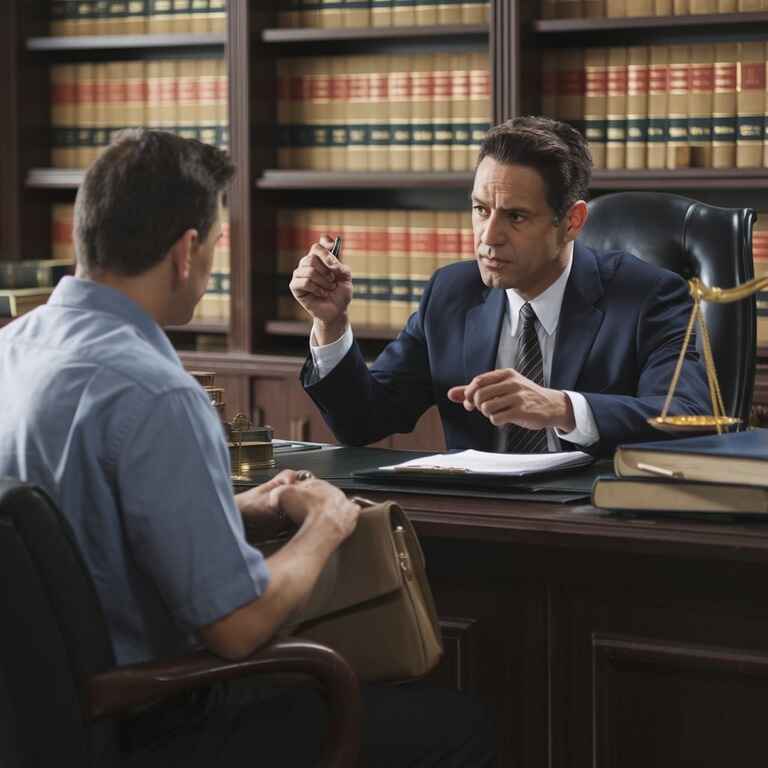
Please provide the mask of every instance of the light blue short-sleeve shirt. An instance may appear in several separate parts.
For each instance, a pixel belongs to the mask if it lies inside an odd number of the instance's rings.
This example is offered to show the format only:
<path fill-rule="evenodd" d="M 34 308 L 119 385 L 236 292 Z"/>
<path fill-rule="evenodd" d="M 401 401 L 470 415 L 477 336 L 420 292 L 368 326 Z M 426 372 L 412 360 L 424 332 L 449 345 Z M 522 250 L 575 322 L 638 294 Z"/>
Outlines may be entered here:
<path fill-rule="evenodd" d="M 52 496 L 74 529 L 75 536 L 98 591 L 119 665 L 180 653 L 197 644 L 194 632 L 262 595 L 270 578 L 263 555 L 245 541 L 243 524 L 231 490 L 229 456 L 221 425 L 202 388 L 184 369 L 163 331 L 148 314 L 123 293 L 91 281 L 65 276 L 47 303 L 0 330 L 0 473 L 39 484 Z"/>

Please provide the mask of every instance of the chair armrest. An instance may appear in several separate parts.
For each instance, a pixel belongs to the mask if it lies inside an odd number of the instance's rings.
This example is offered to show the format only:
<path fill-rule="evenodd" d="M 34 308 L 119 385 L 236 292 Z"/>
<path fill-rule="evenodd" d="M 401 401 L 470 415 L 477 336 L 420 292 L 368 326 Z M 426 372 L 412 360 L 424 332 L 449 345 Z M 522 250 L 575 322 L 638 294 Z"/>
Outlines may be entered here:
<path fill-rule="evenodd" d="M 360 692 L 357 675 L 344 658 L 331 648 L 312 641 L 294 638 L 274 642 L 241 661 L 230 661 L 203 651 L 163 662 L 150 662 L 119 667 L 89 678 L 86 687 L 86 716 L 92 720 L 128 713 L 135 708 L 186 690 L 190 690 L 217 682 L 239 678 L 252 674 L 286 674 L 312 678 L 320 684 L 328 702 L 330 729 L 323 766 L 354 766 L 359 748 L 361 712 Z"/>

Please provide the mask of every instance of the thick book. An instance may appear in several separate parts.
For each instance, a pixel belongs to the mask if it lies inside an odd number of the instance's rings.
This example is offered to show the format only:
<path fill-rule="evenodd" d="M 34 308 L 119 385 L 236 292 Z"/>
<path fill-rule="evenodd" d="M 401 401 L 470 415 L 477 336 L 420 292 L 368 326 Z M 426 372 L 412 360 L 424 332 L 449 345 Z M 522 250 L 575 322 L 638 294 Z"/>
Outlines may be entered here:
<path fill-rule="evenodd" d="M 681 513 L 768 514 L 768 490 L 750 485 L 738 485 L 722 483 L 710 483 L 670 479 L 601 477 L 596 480 L 592 494 L 592 504 L 600 508 L 615 511 L 635 511 Z"/>
<path fill-rule="evenodd" d="M 622 445 L 617 448 L 614 458 L 614 472 L 621 477 L 665 477 L 673 479 L 768 487 L 768 428 L 741 432 L 693 437 L 674 440 Z"/>

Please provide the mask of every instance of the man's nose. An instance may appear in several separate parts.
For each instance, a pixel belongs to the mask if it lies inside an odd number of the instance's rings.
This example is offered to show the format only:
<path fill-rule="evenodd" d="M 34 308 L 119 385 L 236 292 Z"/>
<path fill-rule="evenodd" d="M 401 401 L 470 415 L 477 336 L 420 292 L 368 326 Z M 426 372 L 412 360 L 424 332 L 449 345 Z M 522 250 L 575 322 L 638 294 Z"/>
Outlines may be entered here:
<path fill-rule="evenodd" d="M 505 236 L 500 218 L 495 212 L 491 212 L 488 218 L 485 222 L 482 233 L 482 242 L 492 246 L 500 244 L 505 241 Z"/>

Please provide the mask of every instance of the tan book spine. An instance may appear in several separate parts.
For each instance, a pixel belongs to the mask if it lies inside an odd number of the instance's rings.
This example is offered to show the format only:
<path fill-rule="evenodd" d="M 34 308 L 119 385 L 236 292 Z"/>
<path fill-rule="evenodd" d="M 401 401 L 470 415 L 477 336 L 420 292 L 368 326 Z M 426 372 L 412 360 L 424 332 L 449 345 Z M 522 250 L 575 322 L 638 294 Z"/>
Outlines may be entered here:
<path fill-rule="evenodd" d="M 73 17 L 73 34 L 77 36 L 83 36 L 96 34 L 98 30 L 97 28 L 95 10 L 95 0 L 86 0 L 84 1 L 75 3 Z"/>
<path fill-rule="evenodd" d="M 127 2 L 124 0 L 117 1 L 113 0 L 92 0 L 91 4 L 92 30 L 92 34 L 99 35 L 125 34 L 123 27 L 124 19 L 127 8 Z"/>
<path fill-rule="evenodd" d="M 122 118 L 128 127 L 139 127 L 147 125 L 148 117 L 146 109 L 148 101 L 147 85 L 144 61 L 129 61 L 123 63 L 120 72 L 124 79 L 124 100 L 122 105 L 111 104 L 111 115 L 115 117 L 115 106 L 118 110 L 118 119 Z M 108 74 L 111 86 L 112 77 L 117 74 L 117 70 L 109 70 Z M 110 102 L 116 93 L 110 92 Z"/>
<path fill-rule="evenodd" d="M 349 318 L 353 328 L 366 326 L 370 325 L 370 310 L 369 287 L 370 274 L 369 265 L 367 211 L 359 210 L 345 210 L 343 223 L 344 241 L 342 256 L 342 261 L 348 265 L 352 273 L 353 291 L 353 298 L 349 308 Z"/>
<path fill-rule="evenodd" d="M 318 0 L 319 6 L 318 15 L 319 13 L 319 27 L 324 28 L 341 28 L 343 25 L 343 9 L 341 0 Z"/>
<path fill-rule="evenodd" d="M 470 2 L 464 2 L 461 4 L 462 14 L 462 24 L 467 25 L 483 25 L 488 23 L 489 19 L 490 4 L 488 0 L 474 0 Z"/>
<path fill-rule="evenodd" d="M 411 106 L 410 111 L 411 133 L 411 155 L 410 164 L 411 170 L 422 172 L 432 170 L 433 122 L 432 113 L 433 105 L 434 79 L 433 58 L 431 54 L 419 54 L 410 57 L 411 83 Z"/>
<path fill-rule="evenodd" d="M 347 28 L 365 28 L 371 26 L 371 13 L 370 4 L 364 0 L 346 0 L 343 10 L 343 26 Z"/>
<path fill-rule="evenodd" d="M 347 71 L 347 57 L 337 56 L 331 59 L 331 81 L 330 85 L 331 97 L 331 125 L 329 155 L 329 164 L 331 169 L 335 171 L 343 171 L 347 169 L 348 126 L 347 119 L 347 106 L 349 98 L 349 81 Z"/>
<path fill-rule="evenodd" d="M 410 310 L 411 314 L 417 311 L 424 291 L 437 265 L 436 230 L 436 218 L 434 211 L 416 211 L 408 211 L 409 243 Z"/>
<path fill-rule="evenodd" d="M 740 42 L 740 52 L 737 106 L 737 168 L 759 167 L 763 166 L 763 135 L 764 131 L 766 92 L 766 65 L 765 42 Z"/>
<path fill-rule="evenodd" d="M 583 15 L 583 11 L 582 0 L 557 0 L 555 10 L 556 18 L 562 18 L 566 19 L 571 18 L 581 18 Z"/>
<path fill-rule="evenodd" d="M 585 54 L 584 49 L 574 48 L 560 50 L 558 57 L 557 84 L 557 101 L 558 119 L 570 124 L 582 133 L 584 128 L 585 92 Z"/>
<path fill-rule="evenodd" d="M 713 14 L 718 12 L 717 4 L 717 0 L 689 0 L 689 13 L 693 15 L 696 14 Z"/>
<path fill-rule="evenodd" d="M 95 105 L 92 138 L 94 159 L 100 155 L 109 143 L 108 118 L 108 96 L 107 67 L 106 63 L 95 63 L 94 68 L 94 99 Z"/>
<path fill-rule="evenodd" d="M 414 8 L 415 24 L 418 26 L 432 26 L 438 24 L 438 10 L 436 0 L 417 0 Z"/>
<path fill-rule="evenodd" d="M 412 75 L 410 70 L 408 57 L 395 55 L 388 58 L 388 90 L 389 100 L 388 104 L 390 129 L 389 166 L 389 171 L 406 171 L 411 170 L 411 105 Z"/>
<path fill-rule="evenodd" d="M 453 54 L 450 59 L 451 73 L 451 124 L 452 128 L 451 171 L 466 171 L 472 167 L 474 159 L 470 157 L 471 130 L 470 111 L 470 60 L 465 54 Z"/>
<path fill-rule="evenodd" d="M 626 17 L 650 17 L 655 15 L 654 0 L 626 0 Z"/>
<path fill-rule="evenodd" d="M 391 296 L 389 308 L 389 326 L 393 328 L 401 328 L 409 318 L 410 302 L 409 232 L 408 227 L 408 212 L 400 210 L 390 210 L 387 216 L 387 229 L 390 254 L 390 286 Z"/>
<path fill-rule="evenodd" d="M 689 47 L 685 45 L 674 45 L 669 47 L 669 97 L 668 102 L 669 112 L 667 154 L 667 168 L 672 169 L 689 166 L 688 127 L 688 108 L 690 57 Z"/>
<path fill-rule="evenodd" d="M 178 60 L 160 60 L 160 80 L 159 87 L 160 109 L 159 113 L 160 119 L 160 128 L 174 132 L 178 130 Z"/>
<path fill-rule="evenodd" d="M 626 155 L 627 169 L 642 169 L 646 168 L 647 150 L 649 73 L 649 51 L 647 47 L 632 47 L 628 49 L 627 86 L 627 122 L 626 126 L 627 146 Z"/>
<path fill-rule="evenodd" d="M 613 18 L 626 17 L 626 0 L 605 0 L 606 6 L 606 17 Z"/>
<path fill-rule="evenodd" d="M 608 50 L 604 48 L 588 48 L 584 51 L 585 85 L 584 108 L 584 134 L 588 141 L 594 168 L 601 169 L 606 167 L 606 135 Z"/>
<path fill-rule="evenodd" d="M 217 127 L 219 121 L 217 92 L 217 75 L 219 60 L 206 58 L 195 61 L 198 80 L 197 85 L 197 101 L 196 122 L 200 140 L 208 144 L 216 146 L 219 142 L 219 134 Z"/>
<path fill-rule="evenodd" d="M 172 0 L 172 25 L 174 33 L 183 34 L 191 34 L 194 30 L 192 0 Z"/>
<path fill-rule="evenodd" d="M 125 28 L 126 34 L 144 35 L 147 31 L 147 18 L 146 8 L 147 0 L 129 0 Z"/>
<path fill-rule="evenodd" d="M 369 169 L 369 155 L 370 143 L 369 124 L 371 104 L 370 97 L 370 74 L 376 70 L 380 59 L 373 56 L 350 56 L 347 61 L 348 67 L 349 99 L 347 103 L 348 144 L 347 151 L 347 169 L 351 171 L 365 171 Z"/>
<path fill-rule="evenodd" d="M 413 4 L 408 4 L 393 0 L 392 7 L 392 24 L 395 26 L 414 26 L 416 23 L 415 9 Z"/>
<path fill-rule="evenodd" d="M 712 126 L 714 107 L 714 71 L 715 49 L 712 43 L 690 45 L 690 79 L 688 129 L 691 158 L 691 167 L 712 168 Z"/>
<path fill-rule="evenodd" d="M 367 243 L 369 282 L 368 286 L 369 302 L 369 322 L 371 326 L 380 327 L 389 327 L 390 275 L 390 261 L 388 231 L 388 212 L 384 210 L 369 210 L 366 215 L 367 227 Z"/>
<path fill-rule="evenodd" d="M 474 167 L 481 143 L 491 124 L 491 84 L 490 63 L 488 54 L 484 52 L 474 52 L 469 54 L 470 58 L 469 100 L 470 116 L 470 143 L 468 149 L 468 159 L 470 168 Z"/>
<path fill-rule="evenodd" d="M 279 169 L 291 169 L 295 167 L 293 161 L 293 135 L 294 131 L 293 118 L 293 104 L 292 81 L 295 76 L 293 59 L 282 58 L 277 60 L 276 71 L 276 85 L 277 99 L 276 110 L 278 130 L 277 164 Z"/>
<path fill-rule="evenodd" d="M 226 0 L 209 0 L 208 27 L 208 31 L 212 33 L 223 34 L 227 33 L 227 9 Z M 297 19 L 296 15 L 293 17 Z"/>
<path fill-rule="evenodd" d="M 77 93 L 79 138 L 77 146 L 77 163 L 79 168 L 87 168 L 95 158 L 95 149 L 93 145 L 93 131 L 96 119 L 96 112 L 95 89 L 96 85 L 95 74 L 95 66 L 92 62 L 77 64 Z"/>
<path fill-rule="evenodd" d="M 74 261 L 74 250 L 72 232 L 74 210 L 74 206 L 70 204 L 60 204 L 56 203 L 52 205 L 51 238 L 52 245 L 51 258 L 58 259 L 66 259 Z"/>
<path fill-rule="evenodd" d="M 147 29 L 150 34 L 166 34 L 174 32 L 173 9 L 172 0 L 148 0 L 151 4 L 150 14 L 147 21 Z"/>
<path fill-rule="evenodd" d="M 738 43 L 717 43 L 715 48 L 713 110 L 712 131 L 712 168 L 734 168 L 736 164 L 737 104 L 738 58 Z"/>
<path fill-rule="evenodd" d="M 689 0 L 673 0 L 673 15 L 678 16 L 683 15 L 687 15 L 690 13 L 689 6 Z"/>
<path fill-rule="evenodd" d="M 601 18 L 606 16 L 605 0 L 583 0 L 582 4 L 583 6 L 583 16 L 586 18 Z"/>
<path fill-rule="evenodd" d="M 440 268 L 449 264 L 459 261 L 461 257 L 461 218 L 462 214 L 456 211 L 437 211 L 436 216 L 436 239 L 435 243 L 436 253 L 436 268 Z"/>
<path fill-rule="evenodd" d="M 161 125 L 161 104 L 160 97 L 162 80 L 159 60 L 147 60 L 144 67 L 146 83 L 147 101 L 145 106 L 146 126 L 152 129 L 158 129 Z M 113 70 L 115 79 L 112 84 L 115 103 L 113 114 L 115 127 L 119 125 L 119 105 L 125 101 L 125 81 L 123 72 L 116 68 Z M 117 79 L 119 74 L 122 79 L 122 83 Z M 122 97 L 122 101 L 117 101 Z"/>
<path fill-rule="evenodd" d="M 448 3 L 445 2 L 438 4 L 437 9 L 438 24 L 442 26 L 445 25 L 460 25 L 462 22 L 462 15 L 460 3 Z"/>
<path fill-rule="evenodd" d="M 476 260 L 477 256 L 474 241 L 474 230 L 472 216 L 470 212 L 462 215 L 461 220 L 460 243 L 461 248 L 460 255 L 463 260 Z"/>
<path fill-rule="evenodd" d="M 330 60 L 326 57 L 317 57 L 309 60 L 309 70 L 307 74 L 309 81 L 309 99 L 305 104 L 308 133 L 311 137 L 307 160 L 309 169 L 326 171 L 330 169 L 331 78 L 331 67 Z"/>
<path fill-rule="evenodd" d="M 557 96 L 558 85 L 557 81 L 558 63 L 558 51 L 555 49 L 546 49 L 541 52 L 541 68 L 540 72 L 541 82 L 541 114 L 545 116 L 554 118 L 558 115 Z M 586 49 L 585 56 L 588 56 L 592 49 Z"/>
<path fill-rule="evenodd" d="M 391 0 L 370 0 L 370 6 L 371 26 L 376 27 L 387 27 L 392 26 L 392 4 Z"/>
<path fill-rule="evenodd" d="M 738 0 L 738 12 L 750 12 L 759 11 L 764 9 L 763 0 Z"/>
<path fill-rule="evenodd" d="M 193 34 L 204 34 L 209 31 L 208 26 L 209 0 L 191 0 L 190 32 Z"/>
<path fill-rule="evenodd" d="M 74 65 L 64 64 L 56 64 L 51 66 L 50 72 L 51 80 L 51 121 L 53 136 L 51 150 L 51 162 L 54 168 L 69 168 L 76 167 L 77 162 L 76 154 L 73 150 L 77 117 L 77 88 L 76 81 L 77 73 Z"/>
<path fill-rule="evenodd" d="M 176 129 L 180 135 L 186 138 L 197 139 L 197 95 L 198 75 L 195 59 L 182 59 L 176 62 L 177 73 Z"/>
<path fill-rule="evenodd" d="M 627 48 L 610 48 L 608 56 L 608 88 L 606 118 L 606 168 L 611 169 L 622 169 L 626 167 L 626 131 L 627 109 Z"/>
<path fill-rule="evenodd" d="M 451 88 L 452 84 L 451 55 L 447 53 L 434 53 L 433 58 L 432 131 L 433 138 L 432 151 L 432 171 L 447 171 L 451 169 L 451 148 L 453 141 L 453 135 L 451 119 Z"/>
<path fill-rule="evenodd" d="M 370 114 L 368 131 L 369 135 L 369 155 L 368 166 L 370 171 L 388 171 L 391 139 L 389 119 L 388 68 L 388 59 L 382 55 L 375 58 L 375 71 L 369 72 L 369 88 Z"/>
<path fill-rule="evenodd" d="M 668 118 L 669 111 L 668 102 L 668 68 L 669 50 L 667 46 L 651 46 L 649 53 L 649 78 L 647 152 L 647 169 L 666 169 L 666 150 L 668 139 Z"/>
<path fill-rule="evenodd" d="M 654 16 L 673 16 L 673 0 L 654 0 Z"/>
<path fill-rule="evenodd" d="M 738 12 L 738 0 L 717 0 L 717 13 L 733 13 Z"/>

